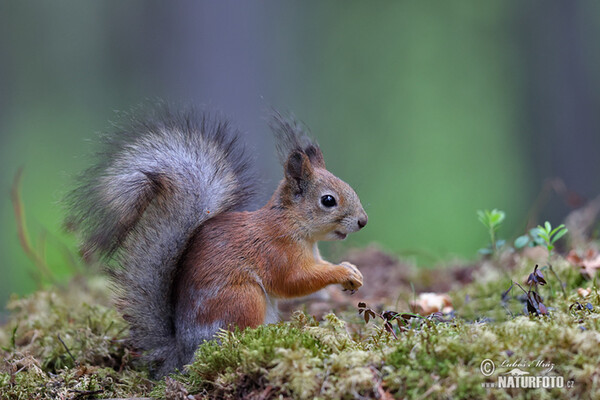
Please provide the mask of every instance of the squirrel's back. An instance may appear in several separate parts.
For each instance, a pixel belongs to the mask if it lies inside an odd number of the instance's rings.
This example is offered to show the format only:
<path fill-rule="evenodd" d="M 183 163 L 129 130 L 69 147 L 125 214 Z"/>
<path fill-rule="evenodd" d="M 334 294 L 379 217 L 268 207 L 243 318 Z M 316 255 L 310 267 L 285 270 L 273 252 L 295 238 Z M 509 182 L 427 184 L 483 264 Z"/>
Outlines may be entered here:
<path fill-rule="evenodd" d="M 162 374 L 169 372 L 182 363 L 174 353 L 175 336 L 173 319 L 172 282 L 180 258 L 194 230 L 206 220 L 223 212 L 242 210 L 247 207 L 255 191 L 256 175 L 250 158 L 246 155 L 238 133 L 222 118 L 193 110 L 175 111 L 163 104 L 153 107 L 148 111 L 126 114 L 115 132 L 103 137 L 103 149 L 99 152 L 96 165 L 83 173 L 76 188 L 66 197 L 70 211 L 66 226 L 81 232 L 84 254 L 101 256 L 114 267 L 111 272 L 118 295 L 117 305 L 130 325 L 130 334 L 132 342 L 156 368 L 155 373 Z"/>

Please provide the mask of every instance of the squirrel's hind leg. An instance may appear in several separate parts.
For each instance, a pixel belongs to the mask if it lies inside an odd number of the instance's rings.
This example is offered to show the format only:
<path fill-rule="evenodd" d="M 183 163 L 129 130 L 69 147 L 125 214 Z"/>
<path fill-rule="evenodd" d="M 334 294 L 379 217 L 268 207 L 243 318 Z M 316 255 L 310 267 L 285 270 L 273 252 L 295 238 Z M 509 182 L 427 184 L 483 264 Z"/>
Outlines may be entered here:
<path fill-rule="evenodd" d="M 267 300 L 266 295 L 262 288 L 253 282 L 248 284 L 224 286 L 215 297 L 208 299 L 197 305 L 198 312 L 194 315 L 180 316 L 176 324 L 176 330 L 178 357 L 182 365 L 192 363 L 194 354 L 198 346 L 206 340 L 213 339 L 219 329 L 233 330 L 237 328 L 242 329 L 249 327 L 253 328 L 265 323 L 268 308 L 276 307 L 275 303 Z"/>
<path fill-rule="evenodd" d="M 265 292 L 259 285 L 254 282 L 224 286 L 216 297 L 209 300 L 205 303 L 206 308 L 199 315 L 198 322 L 205 320 L 213 321 L 217 320 L 221 322 L 224 329 L 232 330 L 236 328 L 243 329 L 250 327 L 254 328 L 265 323 L 268 303 Z"/>

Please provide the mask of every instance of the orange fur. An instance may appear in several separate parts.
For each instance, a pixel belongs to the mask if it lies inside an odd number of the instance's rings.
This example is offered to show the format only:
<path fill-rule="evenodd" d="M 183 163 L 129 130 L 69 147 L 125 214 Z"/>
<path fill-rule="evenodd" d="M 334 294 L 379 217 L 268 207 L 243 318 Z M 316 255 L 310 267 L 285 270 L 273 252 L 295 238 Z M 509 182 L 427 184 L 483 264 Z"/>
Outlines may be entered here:
<path fill-rule="evenodd" d="M 175 292 L 180 297 L 175 301 L 188 301 L 187 307 L 192 307 L 193 293 L 220 288 L 213 298 L 203 302 L 196 316 L 196 323 L 207 324 L 217 320 L 242 328 L 256 326 L 264 322 L 266 309 L 264 291 L 277 298 L 285 298 L 303 296 L 319 290 L 330 284 L 343 283 L 352 279 L 352 271 L 340 265 L 335 265 L 316 258 L 313 252 L 314 242 L 295 235 L 294 222 L 288 210 L 281 210 L 269 202 L 265 207 L 253 212 L 234 212 L 221 214 L 202 225 L 193 237 L 183 260 Z M 265 290 L 257 283 L 257 276 L 262 283 Z"/>
<path fill-rule="evenodd" d="M 322 259 L 316 245 L 319 240 L 343 239 L 347 234 L 361 229 L 366 223 L 367 217 L 355 192 L 345 183 L 325 169 L 322 153 L 317 147 L 309 146 L 304 151 L 296 150 L 291 152 L 284 166 L 285 176 L 270 200 L 264 207 L 252 212 L 226 212 L 209 219 L 197 228 L 182 258 L 174 284 L 174 304 L 186 326 L 202 329 L 213 325 L 244 328 L 264 323 L 274 308 L 273 299 L 303 296 L 319 290 L 330 284 L 341 284 L 346 289 L 356 289 L 362 285 L 362 274 L 351 264 L 334 265 Z M 335 198 L 334 205 L 323 201 L 324 196 Z"/>

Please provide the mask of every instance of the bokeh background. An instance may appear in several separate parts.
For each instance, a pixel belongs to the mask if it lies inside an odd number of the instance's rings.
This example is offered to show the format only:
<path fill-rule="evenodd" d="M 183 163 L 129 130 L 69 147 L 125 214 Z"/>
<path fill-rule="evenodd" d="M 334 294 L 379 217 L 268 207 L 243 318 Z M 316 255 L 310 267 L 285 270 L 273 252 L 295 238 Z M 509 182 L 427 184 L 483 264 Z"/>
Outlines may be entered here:
<path fill-rule="evenodd" d="M 476 209 L 499 208 L 508 213 L 500 237 L 516 237 L 530 224 L 549 219 L 557 224 L 573 208 L 600 193 L 600 3 L 595 1 L 400 1 L 390 2 L 334 1 L 80 1 L 19 1 L 0 2 L 0 299 L 1 303 L 11 292 L 24 293 L 34 289 L 33 266 L 19 246 L 9 192 L 17 168 L 24 166 L 22 194 L 33 243 L 47 242 L 46 259 L 56 275 L 63 279 L 70 274 L 61 246 L 76 249 L 75 239 L 61 232 L 61 197 L 72 183 L 72 176 L 89 165 L 90 139 L 108 128 L 116 110 L 124 110 L 145 100 L 157 98 L 202 104 L 225 113 L 244 131 L 248 142 L 255 150 L 265 178 L 265 198 L 269 196 L 282 173 L 274 155 L 274 145 L 264 119 L 270 106 L 291 111 L 308 125 L 323 148 L 329 168 L 356 188 L 370 217 L 368 229 L 326 249 L 331 254 L 342 254 L 346 248 L 374 244 L 426 266 L 457 258 L 473 258 L 488 238 L 476 218 Z"/>

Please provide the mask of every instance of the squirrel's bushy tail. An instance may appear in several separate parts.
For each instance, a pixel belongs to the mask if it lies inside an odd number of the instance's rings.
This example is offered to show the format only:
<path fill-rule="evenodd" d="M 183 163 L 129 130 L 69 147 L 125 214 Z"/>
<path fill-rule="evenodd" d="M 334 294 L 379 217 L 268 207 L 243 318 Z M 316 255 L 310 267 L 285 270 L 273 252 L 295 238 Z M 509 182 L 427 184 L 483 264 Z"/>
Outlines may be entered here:
<path fill-rule="evenodd" d="M 70 211 L 66 226 L 81 233 L 84 254 L 97 254 L 113 265 L 112 274 L 117 293 L 117 305 L 130 325 L 130 335 L 134 344 L 154 366 L 154 374 L 161 375 L 181 364 L 177 352 L 172 318 L 173 310 L 171 287 L 180 257 L 195 229 L 206 220 L 225 211 L 239 210 L 246 207 L 253 194 L 256 180 L 251 160 L 245 153 L 237 132 L 223 120 L 194 110 L 172 112 L 167 105 L 162 104 L 142 113 L 136 112 L 126 115 L 122 126 L 117 126 L 117 132 L 103 136 L 103 149 L 98 155 L 97 164 L 85 172 L 80 178 L 78 187 L 67 196 L 67 204 Z"/>

